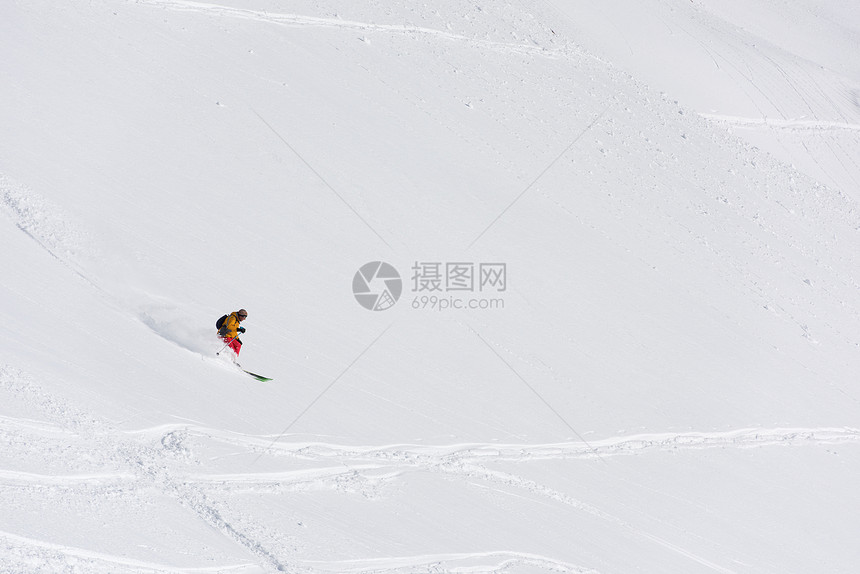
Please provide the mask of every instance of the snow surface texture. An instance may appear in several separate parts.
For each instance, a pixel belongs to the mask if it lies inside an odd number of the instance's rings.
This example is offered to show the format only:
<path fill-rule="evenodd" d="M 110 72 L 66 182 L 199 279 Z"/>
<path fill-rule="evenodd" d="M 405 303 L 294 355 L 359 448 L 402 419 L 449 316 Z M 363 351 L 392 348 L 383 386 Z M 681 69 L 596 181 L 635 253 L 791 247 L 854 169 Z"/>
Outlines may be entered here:
<path fill-rule="evenodd" d="M 295 572 L 856 573 L 860 567 L 860 260 L 860 9 L 851 1 L 770 2 L 733 0 L 497 3 L 226 0 L 214 3 L 179 0 L 32 0 L 0 3 L 0 234 L 4 246 L 0 296 L 5 323 L 0 374 L 0 573 L 28 572 Z M 390 310 L 369 312 L 353 298 L 354 274 L 370 261 L 386 261 L 400 271 L 404 294 Z M 241 365 L 276 380 L 260 384 L 237 370 L 213 334 L 216 317 L 241 306 L 249 310 Z M 446 291 L 445 264 L 506 265 L 505 289 Z M 442 291 L 419 291 L 427 263 L 442 263 Z M 488 309 L 452 309 L 457 297 L 493 303 Z"/>

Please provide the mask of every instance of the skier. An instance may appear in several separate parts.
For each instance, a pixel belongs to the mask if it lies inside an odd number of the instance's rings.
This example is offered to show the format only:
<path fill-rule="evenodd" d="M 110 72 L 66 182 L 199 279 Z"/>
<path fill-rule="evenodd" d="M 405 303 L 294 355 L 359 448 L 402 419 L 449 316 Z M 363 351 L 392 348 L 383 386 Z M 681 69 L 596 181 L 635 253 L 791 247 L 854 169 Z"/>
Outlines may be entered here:
<path fill-rule="evenodd" d="M 218 328 L 218 334 L 227 345 L 238 355 L 241 349 L 242 343 L 238 336 L 239 333 L 243 333 L 247 330 L 239 324 L 247 318 L 247 310 L 241 309 L 223 317 L 215 324 Z"/>

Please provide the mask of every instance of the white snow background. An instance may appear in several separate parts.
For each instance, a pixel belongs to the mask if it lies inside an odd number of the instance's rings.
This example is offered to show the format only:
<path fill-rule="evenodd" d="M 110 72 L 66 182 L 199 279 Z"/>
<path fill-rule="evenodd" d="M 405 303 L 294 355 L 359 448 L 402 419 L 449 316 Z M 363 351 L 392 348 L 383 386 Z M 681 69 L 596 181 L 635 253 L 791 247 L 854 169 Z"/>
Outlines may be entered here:
<path fill-rule="evenodd" d="M 856 574 L 860 566 L 860 5 L 850 0 L 401 1 L 275 0 L 2 0 L 0 15 L 0 572 L 147 573 L 378 572 Z M 400 272 L 404 293 L 390 310 L 367 311 L 353 298 L 353 275 L 370 261 L 387 261 Z M 275 380 L 258 383 L 215 354 L 214 320 L 239 306 L 249 310 L 240 363 Z M 475 272 L 473 290 L 450 291 L 447 264 Z M 506 283 L 479 285 L 480 264 L 505 264 Z M 439 309 L 439 303 L 491 301 L 495 309 Z M 423 284 L 436 262 L 441 270 L 439 292 Z"/>

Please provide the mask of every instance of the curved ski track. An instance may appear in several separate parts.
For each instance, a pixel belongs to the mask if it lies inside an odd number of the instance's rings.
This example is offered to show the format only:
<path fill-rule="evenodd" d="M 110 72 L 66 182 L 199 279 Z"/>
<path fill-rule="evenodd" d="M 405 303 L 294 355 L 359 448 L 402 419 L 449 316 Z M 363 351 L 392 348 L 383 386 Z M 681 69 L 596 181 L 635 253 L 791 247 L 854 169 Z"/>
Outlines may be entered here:
<path fill-rule="evenodd" d="M 180 568 L 122 557 L 69 546 L 51 543 L 36 539 L 19 536 L 11 533 L 0 531 L 0 541 L 9 549 L 26 549 L 30 551 L 36 550 L 40 551 L 45 555 L 56 557 L 58 561 L 65 557 L 74 558 L 80 571 L 106 572 L 115 571 L 119 567 L 135 572 L 156 574 L 169 573 L 199 574 L 214 573 L 245 573 L 256 566 L 247 564 L 212 567 L 190 568 Z M 4 563 L 0 562 L 0 568 Z"/>
<path fill-rule="evenodd" d="M 459 569 L 500 572 L 515 566 L 527 566 L 542 570 L 581 573 L 597 571 L 544 557 L 507 551 L 403 557 L 332 562 L 296 560 L 286 564 L 266 543 L 274 538 L 248 516 L 228 517 L 230 509 L 221 507 L 228 496 L 242 492 L 289 492 L 332 489 L 355 493 L 370 498 L 381 496 L 379 487 L 410 472 L 430 472 L 517 489 L 572 507 L 721 572 L 731 572 L 572 496 L 515 474 L 490 469 L 490 462 L 528 462 L 560 459 L 590 461 L 598 457 L 635 456 L 688 450 L 841 444 L 860 441 L 860 428 L 739 429 L 734 431 L 646 434 L 608 438 L 590 443 L 516 444 L 471 443 L 444 445 L 403 444 L 354 446 L 317 442 L 272 442 L 271 435 L 251 435 L 200 426 L 173 424 L 122 432 L 89 418 L 74 416 L 78 424 L 71 429 L 62 423 L 5 417 L 0 418 L 0 437 L 11 440 L 25 436 L 30 447 L 50 452 L 53 444 L 77 439 L 96 444 L 109 462 L 124 462 L 122 471 L 110 473 L 53 474 L 0 470 L 0 489 L 14 488 L 75 490 L 88 488 L 91 495 L 107 489 L 141 490 L 154 487 L 194 511 L 200 519 L 251 553 L 258 562 L 212 568 L 179 568 L 138 561 L 1 532 L 0 539 L 9 551 L 21 549 L 47 557 L 72 557 L 99 573 L 119 567 L 142 572 L 204 572 L 283 571 L 324 572 L 430 572 Z M 318 463 L 305 468 L 280 472 L 254 472 L 252 466 L 242 473 L 212 474 L 193 472 L 201 467 L 186 465 L 197 447 L 214 444 L 236 446 L 249 457 L 262 451 L 274 459 L 288 457 L 297 461 Z M 54 399 L 49 417 L 73 411 L 60 408 Z"/>
<path fill-rule="evenodd" d="M 334 28 L 359 31 L 365 33 L 378 32 L 392 34 L 433 37 L 445 40 L 466 43 L 473 46 L 509 53 L 536 54 L 548 57 L 561 57 L 570 53 L 571 49 L 548 48 L 532 43 L 511 43 L 471 37 L 439 29 L 405 24 L 380 24 L 340 19 L 278 13 L 231 7 L 217 4 L 200 2 L 189 0 L 137 0 L 137 3 L 150 5 L 173 11 L 202 13 L 217 17 L 223 17 L 250 20 L 284 26 Z"/>
<path fill-rule="evenodd" d="M 776 445 L 835 444 L 860 440 L 860 429 L 847 427 L 795 428 L 779 428 L 771 429 L 751 428 L 720 432 L 659 433 L 614 437 L 590 442 L 590 446 L 580 442 L 533 444 L 469 443 L 446 445 L 397 444 L 378 446 L 350 446 L 316 442 L 284 442 L 272 444 L 273 435 L 250 435 L 191 425 L 164 425 L 128 433 L 153 437 L 165 437 L 177 432 L 238 446 L 243 446 L 254 452 L 267 451 L 274 455 L 285 455 L 315 460 L 366 461 L 393 463 L 405 466 L 416 466 L 428 463 L 507 461 L 516 462 L 553 459 L 589 459 L 658 451 L 671 451 L 714 448 L 749 448 Z"/>

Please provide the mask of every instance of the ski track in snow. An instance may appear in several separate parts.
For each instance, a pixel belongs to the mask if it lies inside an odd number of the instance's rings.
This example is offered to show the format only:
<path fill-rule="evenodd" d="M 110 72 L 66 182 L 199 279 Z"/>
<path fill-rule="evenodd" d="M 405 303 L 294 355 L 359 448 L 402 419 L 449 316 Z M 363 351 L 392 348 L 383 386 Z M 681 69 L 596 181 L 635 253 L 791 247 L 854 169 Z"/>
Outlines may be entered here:
<path fill-rule="evenodd" d="M 279 25 L 295 27 L 316 27 L 335 28 L 360 31 L 367 33 L 378 32 L 392 34 L 418 35 L 465 43 L 475 46 L 510 53 L 537 54 L 548 57 L 561 57 L 571 53 L 568 49 L 547 48 L 534 44 L 502 42 L 470 37 L 442 30 L 405 24 L 380 24 L 339 19 L 308 16 L 293 14 L 283 14 L 232 7 L 209 3 L 181 0 L 138 0 L 137 3 L 151 5 L 174 11 L 203 13 L 218 17 L 225 17 L 251 20 Z"/>
<path fill-rule="evenodd" d="M 546 557 L 503 551 L 328 562 L 285 560 L 271 547 L 273 537 L 251 517 L 231 514 L 228 496 L 243 492 L 267 493 L 337 490 L 371 498 L 378 496 L 378 487 L 409 472 L 431 472 L 523 491 L 571 507 L 722 573 L 730 571 L 572 496 L 513 473 L 490 469 L 487 465 L 496 462 L 523 463 L 552 460 L 590 460 L 624 455 L 641 456 L 658 453 L 711 449 L 820 445 L 860 442 L 860 428 L 813 428 L 741 429 L 736 431 L 640 434 L 592 441 L 591 446 L 576 442 L 545 444 L 506 444 L 472 443 L 441 445 L 396 444 L 375 446 L 351 446 L 317 442 L 283 442 L 272 444 L 273 436 L 245 434 L 186 424 L 169 424 L 123 432 L 67 406 L 18 378 L 17 390 L 30 398 L 30 405 L 43 403 L 48 420 L 4 416 L 0 418 L 0 439 L 20 432 L 39 439 L 30 443 L 35 449 L 49 449 L 51 442 L 67 443 L 75 439 L 95 442 L 108 461 L 125 461 L 127 470 L 111 473 L 50 474 L 0 470 L 0 489 L 14 488 L 93 489 L 118 487 L 133 490 L 154 488 L 192 510 L 204 522 L 245 549 L 259 561 L 254 565 L 236 565 L 213 568 L 173 568 L 0 532 L 0 540 L 9 552 L 34 553 L 47 562 L 63 555 L 92 565 L 91 571 L 110 571 L 115 566 L 144 572 L 240 572 L 251 567 L 277 571 L 368 572 L 503 571 L 519 565 L 550 571 L 585 573 L 596 571 Z M 197 448 L 214 444 L 238 447 L 250 457 L 263 451 L 273 459 L 284 457 L 326 465 L 278 472 L 249 472 L 210 474 L 189 471 L 190 456 Z M 63 419 L 72 414 L 72 425 L 51 419 Z"/>
<path fill-rule="evenodd" d="M 211 429 L 172 425 L 164 425 L 139 431 L 122 432 L 31 383 L 28 376 L 17 369 L 0 366 L 0 388 L 40 412 L 45 420 L 4 415 L 0 419 L 0 442 L 24 444 L 29 454 L 47 460 L 62 447 L 78 444 L 104 458 L 104 466 L 125 466 L 122 472 L 107 473 L 53 474 L 0 470 L 0 491 L 11 489 L 32 494 L 45 490 L 52 496 L 72 497 L 79 492 L 88 499 L 97 499 L 110 488 L 132 493 L 152 489 L 176 501 L 212 528 L 249 552 L 252 563 L 204 567 L 176 567 L 0 531 L 0 572 L 16 572 L 36 565 L 49 571 L 126 572 L 162 573 L 295 571 L 308 572 L 430 572 L 453 571 L 502 572 L 518 565 L 559 572 L 596 572 L 546 557 L 507 551 L 415 556 L 335 562 L 316 562 L 282 558 L 274 548 L 277 537 L 252 519 L 230 508 L 229 499 L 222 496 L 244 491 L 295 491 L 335 489 L 370 497 L 374 481 L 385 481 L 402 473 L 382 470 L 391 463 L 314 468 L 274 473 L 249 473 L 237 475 L 191 474 L 182 463 L 188 462 L 184 443 L 192 436 L 262 451 L 272 437 L 253 437 Z M 64 461 L 74 467 L 75 461 Z"/>
<path fill-rule="evenodd" d="M 19 484 L 33 486 L 74 486 L 79 484 L 96 485 L 103 485 L 135 481 L 137 476 L 130 474 L 114 473 L 96 474 L 52 475 L 5 470 L 0 470 L 0 484 L 6 486 Z"/>
<path fill-rule="evenodd" d="M 309 572 L 332 573 L 381 573 L 390 574 L 454 572 L 481 572 L 488 573 L 503 572 L 513 567 L 529 566 L 548 571 L 577 574 L 599 574 L 598 571 L 545 557 L 527 553 L 503 551 L 490 552 L 460 553 L 407 556 L 337 561 L 298 560 L 294 568 Z M 14 552 L 31 552 L 36 549 L 53 556 L 58 564 L 70 557 L 76 561 L 76 566 L 88 572 L 116 572 L 118 567 L 136 572 L 157 574 L 164 573 L 189 574 L 258 572 L 259 566 L 252 564 L 225 565 L 213 567 L 176 567 L 131 559 L 70 546 L 51 543 L 0 531 L 0 540 Z"/>
<path fill-rule="evenodd" d="M 832 445 L 860 441 L 860 428 L 782 428 L 768 429 L 752 428 L 721 432 L 656 433 L 607 438 L 590 442 L 590 446 L 580 442 L 536 444 L 467 443 L 446 445 L 396 444 L 376 446 L 352 446 L 318 442 L 281 442 L 273 444 L 271 435 L 251 435 L 193 425 L 167 424 L 150 428 L 120 432 L 127 437 L 135 437 L 155 453 L 159 451 L 173 458 L 187 456 L 189 440 L 198 443 L 208 441 L 245 448 L 248 455 L 263 453 L 276 457 L 287 457 L 326 463 L 330 466 L 275 472 L 252 472 L 208 474 L 189 473 L 182 479 L 184 483 L 228 487 L 264 488 L 293 486 L 297 489 L 330 487 L 342 483 L 345 477 L 362 476 L 376 482 L 384 482 L 395 478 L 407 470 L 437 470 L 441 468 L 447 473 L 459 465 L 466 469 L 482 468 L 485 464 L 497 462 L 526 463 L 536 461 L 602 458 L 707 449 L 747 449 L 778 446 Z M 77 484 L 134 481 L 136 475 L 128 473 L 89 473 L 57 475 L 0 470 L 0 484 L 20 483 L 73 486 Z M 8 435 L 15 426 L 35 434 L 68 440 L 73 434 L 50 423 L 0 416 L 0 436 Z"/>
<path fill-rule="evenodd" d="M 583 574 L 597 574 L 596 570 L 581 567 L 542 556 L 527 553 L 499 551 L 497 552 L 465 553 L 407 556 L 400 557 L 341 561 L 304 561 L 303 564 L 317 571 L 329 572 L 364 573 L 384 572 L 390 574 L 400 573 L 473 572 L 503 572 L 510 568 L 520 566 L 533 566 L 547 571 Z"/>
<path fill-rule="evenodd" d="M 125 571 L 156 574 L 165 573 L 189 574 L 220 573 L 226 573 L 230 572 L 241 573 L 256 569 L 255 565 L 248 564 L 230 565 L 214 567 L 182 568 L 130 559 L 120 556 L 112 555 L 66 545 L 55 544 L 0 531 L 0 540 L 10 553 L 32 554 L 34 550 L 39 550 L 44 555 L 50 555 L 58 567 L 72 557 L 76 562 L 77 572 L 116 572 L 119 566 Z"/>
<path fill-rule="evenodd" d="M 101 459 L 88 462 L 105 467 L 122 468 L 122 472 L 47 475 L 43 473 L 27 473 L 0 469 L 0 491 L 10 489 L 31 492 L 46 489 L 50 495 L 60 488 L 64 497 L 72 496 L 71 488 L 86 489 L 86 498 L 95 499 L 118 482 L 134 484 L 121 484 L 121 490 L 134 492 L 151 488 L 189 509 L 207 525 L 233 541 L 257 559 L 256 572 L 262 563 L 266 568 L 283 572 L 287 567 L 257 541 L 238 530 L 207 495 L 166 463 L 177 456 L 175 445 L 166 436 L 155 446 L 129 439 L 106 422 L 70 405 L 64 400 L 32 383 L 29 376 L 19 370 L 0 364 L 0 391 L 4 391 L 13 399 L 41 412 L 47 421 L 35 421 L 30 418 L 17 419 L 7 415 L 0 419 L 0 442 L 10 445 L 12 453 L 23 444 L 21 455 L 54 462 L 58 453 L 71 446 L 83 445 L 58 460 L 70 466 L 77 465 L 76 454 L 84 450 Z M 68 559 L 84 558 L 94 566 L 86 571 L 117 572 L 110 564 L 121 565 L 130 571 L 179 572 L 202 570 L 166 567 L 145 562 L 130 561 L 124 558 L 10 534 L 0 535 L 0 558 L 18 559 L 21 564 L 38 563 L 50 570 L 63 571 L 69 566 Z M 234 571 L 241 567 L 228 566 L 208 569 L 210 571 Z M 0 560 L 0 573 L 7 563 Z M 14 440 L 23 437 L 27 440 Z"/>
<path fill-rule="evenodd" d="M 486 464 L 497 462 L 527 463 L 535 461 L 607 458 L 615 456 L 730 448 L 745 449 L 780 446 L 828 445 L 860 441 L 860 428 L 823 428 L 747 429 L 710 433 L 703 432 L 643 434 L 592 441 L 589 446 L 579 442 L 543 444 L 517 444 L 471 443 L 444 445 L 397 444 L 377 446 L 351 446 L 314 442 L 284 442 L 272 444 L 270 435 L 250 435 L 197 426 L 169 424 L 121 433 L 142 440 L 147 449 L 173 458 L 187 456 L 190 448 L 185 443 L 210 441 L 245 448 L 247 454 L 267 453 L 273 457 L 289 456 L 296 459 L 327 463 L 328 466 L 276 472 L 253 472 L 205 474 L 191 473 L 176 478 L 185 484 L 227 489 L 270 490 L 307 490 L 345 487 L 346 483 L 360 481 L 373 485 L 391 481 L 406 471 L 423 470 L 438 471 L 474 477 L 476 470 L 484 474 Z M 0 485 L 21 484 L 67 486 L 135 481 L 135 475 L 128 473 L 89 473 L 57 475 L 0 470 Z M 60 430 L 51 424 L 20 419 L 21 428 L 37 434 L 56 437 Z M 8 434 L 16 419 L 3 416 L 0 420 L 0 437 Z"/>
<path fill-rule="evenodd" d="M 764 128 L 795 131 L 853 131 L 860 132 L 860 124 L 832 121 L 805 120 L 801 118 L 793 119 L 759 118 L 748 118 L 736 116 L 700 113 L 700 116 L 710 121 L 746 128 Z"/>
<path fill-rule="evenodd" d="M 59 207 L 28 188 L 12 181 L 0 172 L 0 213 L 5 213 L 17 228 L 37 243 L 53 257 L 67 265 L 69 260 L 84 252 L 92 251 L 93 247 L 86 234 L 76 227 L 62 211 Z"/>
<path fill-rule="evenodd" d="M 242 445 L 256 452 L 260 451 L 319 460 L 365 460 L 406 463 L 432 460 L 441 461 L 508 461 L 519 462 L 535 460 L 607 457 L 657 451 L 672 451 L 713 448 L 750 448 L 775 445 L 835 444 L 845 442 L 860 441 L 860 428 L 786 428 L 766 429 L 752 428 L 721 432 L 706 433 L 702 432 L 641 434 L 590 441 L 590 446 L 580 442 L 541 444 L 468 443 L 436 446 L 411 444 L 398 444 L 379 446 L 349 446 L 315 442 L 284 442 L 272 444 L 273 435 L 254 436 L 198 426 L 178 425 L 162 425 L 157 427 L 127 432 L 133 434 L 164 436 L 179 431 L 233 445 Z"/>

